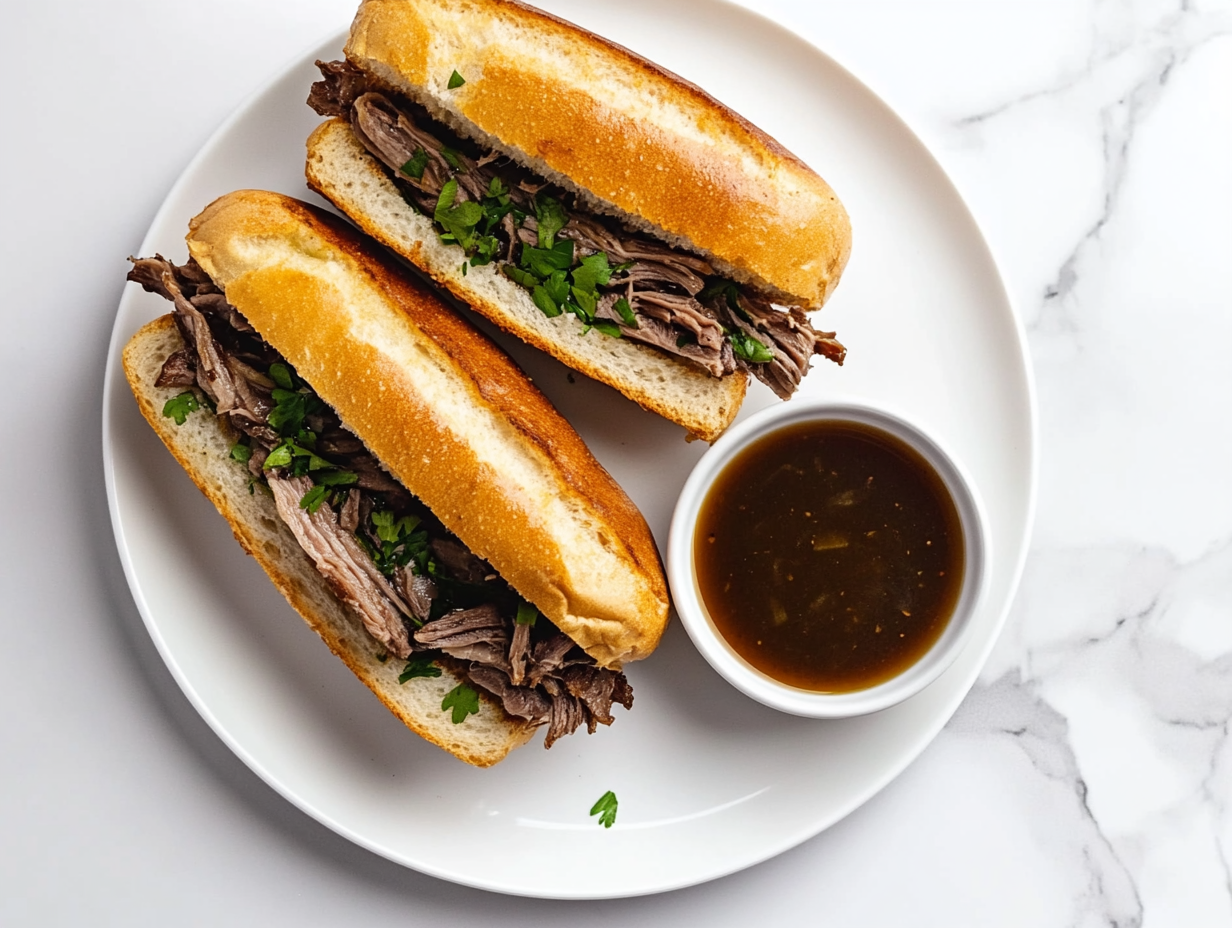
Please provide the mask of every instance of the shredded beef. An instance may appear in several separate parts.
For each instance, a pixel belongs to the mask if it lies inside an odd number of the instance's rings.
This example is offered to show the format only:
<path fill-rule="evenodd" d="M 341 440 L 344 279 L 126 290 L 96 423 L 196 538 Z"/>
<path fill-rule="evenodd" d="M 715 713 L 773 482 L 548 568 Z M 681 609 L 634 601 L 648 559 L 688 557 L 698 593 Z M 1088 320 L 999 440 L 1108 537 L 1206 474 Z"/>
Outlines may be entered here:
<path fill-rule="evenodd" d="M 339 522 L 341 527 L 348 532 L 354 533 L 358 530 L 360 523 L 360 505 L 361 495 L 358 490 L 353 489 L 348 492 L 346 500 L 339 513 Z"/>
<path fill-rule="evenodd" d="M 612 696 L 613 702 L 621 705 L 627 710 L 631 709 L 633 704 L 634 698 L 633 690 L 627 679 L 623 673 L 617 672 L 613 674 L 614 679 L 613 683 Z"/>
<path fill-rule="evenodd" d="M 357 543 L 353 534 L 342 530 L 328 505 L 323 505 L 312 515 L 300 506 L 300 500 L 313 487 L 309 478 L 281 478 L 270 476 L 269 482 L 279 514 L 336 594 L 355 609 L 369 633 L 395 656 L 407 658 L 411 652 L 407 631 L 399 611 L 409 614 L 409 608 Z"/>
<path fill-rule="evenodd" d="M 141 283 L 145 289 L 159 293 L 173 302 L 176 310 L 175 319 L 187 344 L 196 350 L 195 366 L 198 385 L 209 398 L 220 414 L 236 410 L 239 405 L 230 371 L 224 361 L 222 347 L 215 339 L 201 310 L 193 304 L 177 279 L 172 265 L 159 255 L 152 259 L 139 259 L 128 277 Z"/>
<path fill-rule="evenodd" d="M 540 725 L 547 721 L 551 710 L 551 704 L 549 698 L 539 690 L 513 685 L 505 672 L 493 666 L 472 666 L 468 675 L 471 682 L 500 699 L 505 710 L 511 715 Z"/>
<path fill-rule="evenodd" d="M 597 667 L 576 665 L 568 668 L 562 673 L 562 678 L 570 694 L 582 701 L 594 722 L 609 724 L 613 721 L 610 711 L 612 702 L 613 681 Z M 592 722 L 591 732 L 595 731 Z"/>
<path fill-rule="evenodd" d="M 846 351 L 831 333 L 814 330 L 800 307 L 780 307 L 735 284 L 737 309 L 724 297 L 698 302 L 716 272 L 710 263 L 589 212 L 579 201 L 494 152 L 480 150 L 433 118 L 425 109 L 345 61 L 316 62 L 324 77 L 313 85 L 308 102 L 319 114 L 347 119 L 360 142 L 387 170 L 410 204 L 431 217 L 445 183 L 457 180 L 456 203 L 481 200 L 493 178 L 512 179 L 508 186 L 513 205 L 524 213 L 533 213 L 533 195 L 546 187 L 559 199 L 573 201 L 569 220 L 557 236 L 574 241 L 576 258 L 604 252 L 613 266 L 632 263 L 606 284 L 597 317 L 618 324 L 621 335 L 694 363 L 715 378 L 748 370 L 785 400 L 795 392 L 815 353 L 842 365 Z M 539 245 L 536 218 L 528 214 L 519 224 L 507 213 L 493 232 L 501 241 L 500 260 L 513 264 L 518 245 Z M 746 350 L 738 357 L 726 333 L 737 332 L 763 343 L 773 358 L 758 361 Z M 620 295 L 627 299 L 637 324 L 631 326 L 611 308 Z M 420 178 L 402 170 L 421 150 L 425 158 Z"/>
<path fill-rule="evenodd" d="M 286 362 L 255 332 L 193 260 L 180 267 L 158 256 L 136 260 L 128 278 L 171 301 L 186 347 L 168 357 L 158 377 L 158 386 L 198 386 L 249 450 L 247 468 L 254 481 L 267 485 L 279 514 L 335 593 L 355 611 L 367 632 L 390 655 L 407 659 L 415 650 L 444 654 L 464 663 L 468 680 L 497 699 L 510 715 L 547 727 L 546 746 L 585 723 L 592 732 L 597 724 L 611 724 L 610 702 L 632 703 L 619 695 L 629 688 L 623 675 L 603 668 L 545 619 L 533 626 L 516 624 L 517 596 L 488 565 L 453 537 L 389 474 L 327 406 L 304 416 L 315 438 L 314 452 L 334 468 L 356 474 L 356 484 L 311 509 L 304 504 L 315 484 L 311 476 L 294 476 L 287 467 L 265 467 L 271 453 L 285 440 L 269 423 L 274 404 L 271 365 Z M 384 542 L 370 520 L 377 508 L 399 517 L 412 514 L 428 533 L 426 547 L 438 573 L 426 576 L 414 559 L 383 573 L 373 558 Z"/>
<path fill-rule="evenodd" d="M 155 383 L 155 387 L 191 386 L 196 383 L 196 367 L 192 353 L 187 349 L 182 349 L 169 356 L 163 366 Z"/>
<path fill-rule="evenodd" d="M 405 598 L 415 619 L 422 623 L 430 620 L 432 602 L 437 596 L 436 584 L 429 578 L 413 572 L 413 564 L 401 569 L 395 575 Z M 352 495 L 358 495 L 355 490 Z"/>
<path fill-rule="evenodd" d="M 528 623 L 517 623 L 515 627 L 509 649 L 508 657 L 510 668 L 510 677 L 513 683 L 518 685 L 522 684 L 525 678 L 527 660 L 530 656 L 531 634 L 532 626 Z"/>
<path fill-rule="evenodd" d="M 325 80 L 315 82 L 311 87 L 307 104 L 321 115 L 345 118 L 356 98 L 362 94 L 370 79 L 360 71 L 345 61 L 325 62 L 318 60 L 315 65 L 323 72 Z"/>
<path fill-rule="evenodd" d="M 454 579 L 467 583 L 480 583 L 493 573 L 491 567 L 459 542 L 446 538 L 435 538 L 431 544 L 432 550 L 438 560 L 447 567 Z"/>
<path fill-rule="evenodd" d="M 496 606 L 486 605 L 452 613 L 434 622 L 429 623 L 415 633 L 415 641 L 430 648 L 444 649 L 467 646 L 479 642 L 508 644 L 509 634 L 505 622 Z"/>
<path fill-rule="evenodd" d="M 582 724 L 588 721 L 589 715 L 582 702 L 567 691 L 562 682 L 555 678 L 545 678 L 543 685 L 551 700 L 551 709 L 548 724 L 548 730 L 545 736 L 545 744 L 549 746 L 561 737 L 572 733 Z"/>
<path fill-rule="evenodd" d="M 531 663 L 527 676 L 527 684 L 532 687 L 564 668 L 566 656 L 574 647 L 572 640 L 562 634 L 558 633 L 550 638 L 536 643 L 532 651 Z"/>

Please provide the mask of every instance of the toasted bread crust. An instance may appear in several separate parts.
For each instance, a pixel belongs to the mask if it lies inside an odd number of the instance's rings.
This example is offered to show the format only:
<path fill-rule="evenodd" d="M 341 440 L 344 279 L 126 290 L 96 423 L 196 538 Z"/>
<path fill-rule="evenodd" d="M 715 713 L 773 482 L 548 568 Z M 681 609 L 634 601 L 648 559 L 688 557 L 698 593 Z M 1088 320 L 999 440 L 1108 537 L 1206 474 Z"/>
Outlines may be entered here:
<path fill-rule="evenodd" d="M 237 541 L 261 566 L 290 604 L 365 685 L 412 731 L 471 765 L 488 767 L 531 738 L 534 728 L 507 715 L 495 701 L 484 696 L 479 714 L 456 726 L 439 706 L 445 694 L 465 678 L 445 661 L 439 678 L 419 677 L 399 685 L 400 662 L 379 659 L 380 646 L 367 635 L 359 618 L 336 597 L 280 517 L 269 493 L 249 492 L 247 469 L 227 457 L 234 436 L 227 435 L 220 420 L 204 409 L 192 414 L 183 426 L 160 413 L 165 402 L 184 388 L 159 388 L 154 385 L 166 357 L 185 346 L 170 314 L 154 320 L 136 333 L 123 351 L 123 366 L 140 411 L 195 484 L 227 520 Z"/>
<path fill-rule="evenodd" d="M 656 646 L 667 619 L 668 598 L 657 550 L 641 513 L 595 459 L 572 428 L 501 350 L 398 268 L 370 242 L 341 220 L 285 196 L 257 191 L 242 191 L 219 198 L 192 221 L 187 239 L 190 252 L 259 333 L 287 359 L 403 484 L 425 502 L 445 525 L 605 667 L 644 657 Z"/>
<path fill-rule="evenodd" d="M 763 132 L 694 85 L 618 45 L 515 0 L 364 0 L 353 24 L 345 53 L 353 63 L 421 102 L 454 127 L 572 189 L 589 193 L 600 209 L 639 218 L 647 229 L 707 256 L 724 272 L 760 287 L 778 299 L 812 308 L 821 307 L 836 285 L 850 253 L 851 231 L 847 214 L 831 188 L 804 163 Z M 456 69 L 467 83 L 451 91 L 446 84 Z"/>
<path fill-rule="evenodd" d="M 335 118 L 321 124 L 307 140 L 306 178 L 310 187 L 335 204 L 370 235 L 403 256 L 492 322 L 578 371 L 612 387 L 646 409 L 683 426 L 691 437 L 714 442 L 737 415 L 745 394 L 749 375 L 741 369 L 723 378 L 715 378 L 686 361 L 628 339 L 612 339 L 597 333 L 586 335 L 580 323 L 570 316 L 546 317 L 523 288 L 502 274 L 496 265 L 473 267 L 463 276 L 456 248 L 437 243 L 431 220 L 408 207 L 397 188 L 355 136 L 347 122 Z"/>

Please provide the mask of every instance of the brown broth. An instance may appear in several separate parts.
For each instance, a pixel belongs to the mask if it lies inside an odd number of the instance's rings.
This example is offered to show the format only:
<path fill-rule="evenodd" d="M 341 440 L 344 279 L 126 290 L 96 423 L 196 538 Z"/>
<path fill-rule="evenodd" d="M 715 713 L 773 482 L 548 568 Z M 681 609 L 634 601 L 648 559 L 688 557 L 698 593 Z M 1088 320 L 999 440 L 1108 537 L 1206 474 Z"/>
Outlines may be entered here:
<path fill-rule="evenodd" d="M 702 504 L 694 537 L 694 557 L 701 596 L 714 624 L 731 647 L 752 666 L 782 683 L 816 692 L 848 692 L 873 686 L 897 675 L 918 660 L 940 637 L 957 602 L 964 569 L 963 535 L 955 505 L 937 472 L 913 448 L 879 429 L 853 423 L 828 421 L 785 427 L 753 443 L 723 468 Z"/>

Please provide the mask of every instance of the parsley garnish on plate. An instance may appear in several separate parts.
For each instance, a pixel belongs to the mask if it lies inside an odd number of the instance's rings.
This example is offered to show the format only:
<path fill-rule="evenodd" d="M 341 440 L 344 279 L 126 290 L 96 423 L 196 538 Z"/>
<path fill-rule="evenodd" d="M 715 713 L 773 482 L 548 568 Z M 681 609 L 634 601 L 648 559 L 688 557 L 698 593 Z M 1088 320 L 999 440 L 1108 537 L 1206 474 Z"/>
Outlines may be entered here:
<path fill-rule="evenodd" d="M 477 692 L 465 684 L 460 684 L 445 695 L 441 705 L 442 711 L 452 710 L 452 724 L 461 724 L 470 714 L 477 714 L 479 710 L 479 701 Z"/>
<path fill-rule="evenodd" d="M 609 790 L 603 794 L 597 802 L 592 807 L 589 814 L 592 816 L 599 815 L 599 824 L 608 829 L 615 823 L 618 807 L 618 801 L 614 792 Z"/>
<path fill-rule="evenodd" d="M 200 408 L 200 402 L 193 391 L 187 390 L 169 399 L 164 405 L 162 412 L 163 416 L 173 418 L 177 425 L 183 425 L 188 415 Z"/>
<path fill-rule="evenodd" d="M 456 69 L 452 73 L 447 84 L 447 89 L 453 90 L 465 84 L 466 82 Z"/>

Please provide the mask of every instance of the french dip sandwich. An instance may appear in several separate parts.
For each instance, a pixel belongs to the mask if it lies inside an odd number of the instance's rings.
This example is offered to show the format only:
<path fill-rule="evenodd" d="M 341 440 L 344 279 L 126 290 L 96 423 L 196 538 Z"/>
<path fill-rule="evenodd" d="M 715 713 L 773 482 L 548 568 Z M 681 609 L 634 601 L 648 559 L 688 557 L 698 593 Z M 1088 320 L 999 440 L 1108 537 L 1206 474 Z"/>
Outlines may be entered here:
<path fill-rule="evenodd" d="M 308 138 L 307 182 L 367 231 L 498 325 L 708 441 L 718 437 L 738 412 L 751 373 L 785 400 L 795 391 L 816 353 L 841 364 L 846 351 L 831 333 L 814 330 L 806 313 L 823 305 L 838 283 L 850 251 L 850 223 L 838 198 L 823 180 L 777 142 L 695 86 L 618 45 L 516 0 L 364 0 L 352 26 L 343 61 L 324 63 L 307 102 L 328 119 Z"/>
<path fill-rule="evenodd" d="M 543 725 L 546 745 L 580 727 L 611 724 L 613 702 L 631 707 L 632 693 L 620 665 L 646 656 L 657 645 L 669 612 L 666 587 L 654 542 L 640 513 L 554 408 L 504 353 L 345 222 L 286 196 L 242 190 L 217 199 L 190 223 L 187 264 L 177 266 L 159 256 L 136 259 L 128 278 L 172 301 L 173 311 L 140 329 L 124 350 L 124 370 L 144 416 L 293 606 L 344 662 L 409 728 L 470 764 L 491 766 Z"/>

